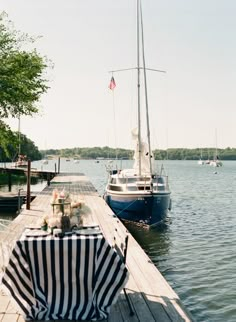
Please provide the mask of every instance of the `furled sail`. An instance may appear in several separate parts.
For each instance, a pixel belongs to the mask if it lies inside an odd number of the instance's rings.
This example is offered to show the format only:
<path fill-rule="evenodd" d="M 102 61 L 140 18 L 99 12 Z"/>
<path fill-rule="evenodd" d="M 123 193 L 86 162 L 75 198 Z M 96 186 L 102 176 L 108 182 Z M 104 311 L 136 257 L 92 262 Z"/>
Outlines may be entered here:
<path fill-rule="evenodd" d="M 142 140 L 141 141 L 140 146 L 141 144 L 140 149 L 139 148 L 138 129 L 136 128 L 132 130 L 132 137 L 135 142 L 134 159 L 134 163 L 133 167 L 135 171 L 135 175 L 136 173 L 138 176 L 139 170 L 139 165 L 141 162 L 141 174 L 144 175 L 150 175 L 149 153 L 148 144 Z M 153 152 L 151 157 L 152 159 L 152 165 L 153 167 L 154 159 Z M 139 153 L 139 149 L 141 152 L 139 156 Z"/>

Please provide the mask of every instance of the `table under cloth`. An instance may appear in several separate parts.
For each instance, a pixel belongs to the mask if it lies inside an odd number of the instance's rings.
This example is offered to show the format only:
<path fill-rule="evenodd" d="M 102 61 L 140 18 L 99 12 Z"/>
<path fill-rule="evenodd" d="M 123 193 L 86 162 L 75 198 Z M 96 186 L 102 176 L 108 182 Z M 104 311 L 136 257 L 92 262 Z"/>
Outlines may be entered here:
<path fill-rule="evenodd" d="M 111 305 L 114 304 L 120 292 L 126 283 L 128 278 L 128 272 L 124 264 L 119 256 L 114 249 L 110 246 L 101 233 L 93 234 L 73 234 L 69 236 L 59 237 L 55 237 L 51 235 L 43 237 L 27 237 L 24 233 L 18 241 L 17 241 L 10 257 L 9 263 L 3 277 L 2 282 L 9 290 L 23 312 L 25 320 L 49 320 L 53 319 L 82 320 L 93 320 L 106 319 L 110 311 Z"/>

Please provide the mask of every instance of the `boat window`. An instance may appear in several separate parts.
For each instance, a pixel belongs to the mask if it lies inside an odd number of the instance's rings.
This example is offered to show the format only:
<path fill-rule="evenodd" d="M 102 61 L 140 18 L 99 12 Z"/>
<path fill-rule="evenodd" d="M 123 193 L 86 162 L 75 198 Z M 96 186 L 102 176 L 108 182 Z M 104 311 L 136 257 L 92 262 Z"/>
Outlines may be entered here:
<path fill-rule="evenodd" d="M 127 189 L 129 191 L 137 191 L 137 187 L 135 186 L 128 186 Z"/>
<path fill-rule="evenodd" d="M 122 186 L 118 186 L 110 185 L 108 187 L 109 190 L 118 191 L 123 191 L 123 190 Z"/>
<path fill-rule="evenodd" d="M 138 190 L 150 190 L 150 186 L 138 186 Z"/>
<path fill-rule="evenodd" d="M 149 178 L 139 177 L 125 178 L 125 177 L 123 178 L 119 177 L 118 179 L 117 177 L 117 183 L 121 184 L 134 183 L 139 182 L 137 181 L 149 182 L 150 180 Z"/>
<path fill-rule="evenodd" d="M 112 178 L 111 181 L 112 184 L 127 184 L 139 182 L 148 183 L 150 183 L 150 178 L 144 177 L 135 177 L 129 178 L 123 177 L 119 177 L 117 178 Z"/>

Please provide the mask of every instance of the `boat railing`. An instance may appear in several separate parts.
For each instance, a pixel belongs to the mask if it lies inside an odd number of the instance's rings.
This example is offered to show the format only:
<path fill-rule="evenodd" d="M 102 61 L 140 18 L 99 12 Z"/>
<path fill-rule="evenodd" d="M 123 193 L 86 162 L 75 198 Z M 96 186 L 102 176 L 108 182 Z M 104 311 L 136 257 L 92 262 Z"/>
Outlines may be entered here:
<path fill-rule="evenodd" d="M 155 175 L 153 176 L 152 177 L 153 190 L 155 191 L 162 191 L 167 190 L 169 189 L 168 176 L 166 175 Z"/>
<path fill-rule="evenodd" d="M 130 177 L 123 174 L 119 176 L 119 171 L 115 170 L 112 170 L 111 174 L 110 184 L 113 186 L 112 190 L 117 190 L 121 191 L 118 189 L 118 185 L 123 186 L 124 191 L 125 190 L 133 190 L 131 191 L 137 190 L 160 191 L 164 191 L 169 189 L 168 176 L 166 175 L 159 175 L 161 174 L 150 176 L 151 175 L 134 176 Z M 117 174 L 118 172 L 118 176 L 114 176 L 114 178 L 112 175 Z"/>
<path fill-rule="evenodd" d="M 119 177 L 117 179 L 117 183 L 120 184 L 125 184 L 126 189 L 129 190 L 134 190 L 131 185 L 133 184 L 136 186 L 137 190 L 140 190 L 140 188 L 143 190 L 150 190 L 150 186 L 151 180 L 150 176 L 135 176 L 131 177 L 127 176 L 123 175 L 125 176 Z"/>
<path fill-rule="evenodd" d="M 145 176 L 144 177 L 140 177 L 140 179 L 141 180 L 137 181 L 137 186 L 140 191 L 140 187 L 143 190 L 150 190 L 151 188 L 151 184 L 150 175 L 149 177 Z"/>

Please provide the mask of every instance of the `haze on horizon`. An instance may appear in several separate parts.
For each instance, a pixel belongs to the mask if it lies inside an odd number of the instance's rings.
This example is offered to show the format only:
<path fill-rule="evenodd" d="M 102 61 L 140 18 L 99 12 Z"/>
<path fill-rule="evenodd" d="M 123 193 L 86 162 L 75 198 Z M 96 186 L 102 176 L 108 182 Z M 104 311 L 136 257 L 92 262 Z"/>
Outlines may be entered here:
<path fill-rule="evenodd" d="M 135 10 L 136 0 L 107 1 L 77 0 L 64 1 L 60 0 L 1 0 L 0 10 L 5 11 L 17 30 L 33 36 L 42 36 L 34 45 L 41 55 L 46 55 L 54 64 L 54 68 L 48 71 L 50 89 L 42 98 L 40 105 L 40 115 L 36 115 L 32 118 L 21 117 L 21 131 L 35 143 L 40 149 L 107 146 L 131 149 L 133 145 L 130 132 L 135 125 L 136 115 L 136 96 L 135 72 L 125 72 L 114 74 L 116 87 L 112 93 L 108 87 L 111 77 L 110 70 L 136 67 Z M 152 144 L 153 149 L 213 147 L 217 144 L 217 148 L 235 147 L 236 93 L 235 89 L 236 79 L 236 40 L 235 36 L 236 26 L 235 14 L 236 10 L 236 2 L 232 0 L 200 0 L 196 1 L 182 0 L 151 0 L 142 2 L 143 9 L 144 31 L 147 67 L 165 70 L 165 74 L 148 72 L 149 98 Z M 8 120 L 14 131 L 18 128 L 18 120 Z"/>

